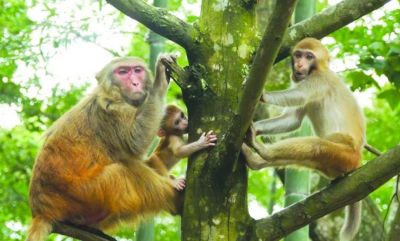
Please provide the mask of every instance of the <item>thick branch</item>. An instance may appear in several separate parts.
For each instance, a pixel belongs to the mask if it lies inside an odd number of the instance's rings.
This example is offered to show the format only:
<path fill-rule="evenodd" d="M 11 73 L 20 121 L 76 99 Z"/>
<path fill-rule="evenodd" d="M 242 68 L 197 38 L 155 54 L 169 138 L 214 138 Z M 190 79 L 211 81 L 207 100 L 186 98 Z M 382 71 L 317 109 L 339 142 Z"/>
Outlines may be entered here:
<path fill-rule="evenodd" d="M 275 6 L 268 25 L 265 31 L 257 51 L 244 88 L 242 96 L 239 103 L 238 116 L 230 128 L 229 132 L 230 134 L 229 139 L 235 140 L 235 148 L 239 148 L 241 145 L 243 137 L 254 115 L 255 109 L 261 95 L 267 76 L 270 71 L 282 42 L 283 37 L 286 31 L 296 4 L 297 0 L 282 0 L 276 2 Z"/>
<path fill-rule="evenodd" d="M 194 28 L 190 25 L 176 17 L 168 13 L 168 11 L 164 9 L 154 7 L 146 3 L 142 0 L 107 0 L 108 3 L 112 5 L 126 15 L 136 20 L 141 23 L 154 32 L 182 46 L 188 51 L 193 44 Z"/>
<path fill-rule="evenodd" d="M 290 55 L 290 48 L 294 46 L 297 42 L 306 37 L 313 37 L 320 39 L 336 31 L 363 16 L 381 7 L 391 0 L 345 0 L 335 5 L 328 8 L 320 13 L 297 24 L 289 28 L 284 38 L 282 45 L 275 62 L 278 62 Z"/>
<path fill-rule="evenodd" d="M 170 76 L 177 84 L 181 89 L 187 89 L 188 87 L 188 83 L 187 85 L 188 79 L 188 75 L 185 71 L 185 70 L 180 67 L 177 63 L 167 61 L 166 59 L 163 59 L 162 62 L 167 68 L 170 72 Z"/>
<path fill-rule="evenodd" d="M 70 224 L 68 224 L 60 222 L 56 222 L 53 226 L 53 233 L 57 233 L 60 234 L 80 240 L 85 241 L 115 241 L 117 240 L 105 234 L 101 231 L 97 229 L 85 226 L 78 226 Z"/>
<path fill-rule="evenodd" d="M 321 217 L 333 211 L 362 199 L 400 172 L 400 146 L 396 146 L 390 150 L 351 173 L 346 177 L 332 182 L 329 186 L 307 198 L 267 218 L 256 221 L 256 234 L 259 239 L 272 240 L 277 240 Z"/>

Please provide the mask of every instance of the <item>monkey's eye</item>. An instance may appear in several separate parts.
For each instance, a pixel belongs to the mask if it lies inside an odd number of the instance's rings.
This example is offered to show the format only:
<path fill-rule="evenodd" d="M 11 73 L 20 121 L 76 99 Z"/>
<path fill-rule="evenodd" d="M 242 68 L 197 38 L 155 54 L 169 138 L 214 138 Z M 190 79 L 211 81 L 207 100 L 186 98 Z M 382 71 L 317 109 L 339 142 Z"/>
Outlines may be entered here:
<path fill-rule="evenodd" d="M 134 70 L 135 73 L 141 73 L 142 69 L 141 67 L 135 67 Z"/>
<path fill-rule="evenodd" d="M 300 52 L 296 52 L 294 55 L 295 58 L 297 59 L 301 58 L 302 54 Z"/>
<path fill-rule="evenodd" d="M 125 69 L 119 69 L 118 72 L 118 74 L 123 75 L 127 74 L 129 72 Z"/>
<path fill-rule="evenodd" d="M 181 118 L 184 119 L 186 118 L 183 112 L 181 112 Z"/>
<path fill-rule="evenodd" d="M 180 120 L 178 120 L 180 119 L 176 120 L 174 124 L 177 125 L 179 124 Z"/>
<path fill-rule="evenodd" d="M 307 57 L 305 57 L 309 60 L 311 60 L 315 57 L 311 54 L 307 54 Z"/>

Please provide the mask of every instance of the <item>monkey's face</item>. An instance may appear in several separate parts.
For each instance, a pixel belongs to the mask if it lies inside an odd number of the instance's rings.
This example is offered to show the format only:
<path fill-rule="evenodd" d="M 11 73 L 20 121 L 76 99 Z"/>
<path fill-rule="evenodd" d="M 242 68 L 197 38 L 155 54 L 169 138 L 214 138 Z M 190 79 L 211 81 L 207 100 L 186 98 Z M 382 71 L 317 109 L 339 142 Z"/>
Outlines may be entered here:
<path fill-rule="evenodd" d="M 316 59 L 315 54 L 311 51 L 307 49 L 303 50 L 304 49 L 299 49 L 294 51 L 292 57 L 292 61 L 293 77 L 295 81 L 300 81 L 304 79 L 309 75 L 310 75 L 315 68 L 316 66 Z"/>
<path fill-rule="evenodd" d="M 172 121 L 171 125 L 175 132 L 176 133 L 181 135 L 187 133 L 188 121 L 185 115 L 181 110 L 180 112 L 176 113 Z"/>
<path fill-rule="evenodd" d="M 127 102 L 135 106 L 140 106 L 145 100 L 148 94 L 148 89 L 151 84 L 151 80 L 147 74 L 145 67 L 134 63 L 130 64 L 126 64 L 118 66 L 113 72 L 113 77 L 117 86 L 121 87 L 121 91 Z"/>

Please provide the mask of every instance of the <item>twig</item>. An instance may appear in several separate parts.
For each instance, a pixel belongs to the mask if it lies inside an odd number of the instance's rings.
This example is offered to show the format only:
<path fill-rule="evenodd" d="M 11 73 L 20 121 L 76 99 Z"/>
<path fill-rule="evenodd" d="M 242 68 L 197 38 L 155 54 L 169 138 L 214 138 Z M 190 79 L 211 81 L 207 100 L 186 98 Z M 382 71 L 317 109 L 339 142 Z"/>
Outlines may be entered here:
<path fill-rule="evenodd" d="M 364 148 L 376 156 L 381 156 L 382 154 L 381 152 L 372 146 L 368 144 L 366 144 L 365 143 Z"/>

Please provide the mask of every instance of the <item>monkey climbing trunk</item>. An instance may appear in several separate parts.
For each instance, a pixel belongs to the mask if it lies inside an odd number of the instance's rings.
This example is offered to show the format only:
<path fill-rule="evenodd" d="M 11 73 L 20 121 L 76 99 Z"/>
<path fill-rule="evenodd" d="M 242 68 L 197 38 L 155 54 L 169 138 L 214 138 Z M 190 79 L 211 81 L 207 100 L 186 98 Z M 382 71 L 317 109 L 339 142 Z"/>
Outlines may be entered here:
<path fill-rule="evenodd" d="M 202 10 L 198 25 L 200 32 L 205 33 L 201 38 L 198 53 L 188 53 L 192 68 L 192 75 L 190 81 L 197 82 L 196 89 L 182 90 L 191 122 L 189 132 L 190 141 L 196 140 L 201 132 L 212 129 L 218 136 L 219 145 L 206 151 L 202 151 L 191 156 L 188 163 L 184 213 L 182 219 L 182 240 L 251 240 L 250 226 L 251 219 L 248 213 L 247 202 L 247 172 L 244 162 L 238 159 L 239 150 L 229 149 L 224 143 L 228 137 L 227 129 L 235 115 L 238 105 L 237 101 L 241 94 L 241 85 L 246 75 L 245 70 L 248 66 L 257 41 L 254 35 L 255 29 L 255 20 L 254 7 L 251 2 L 247 8 L 243 7 L 244 2 L 239 0 L 214 2 L 210 0 L 203 0 L 202 5 Z"/>

